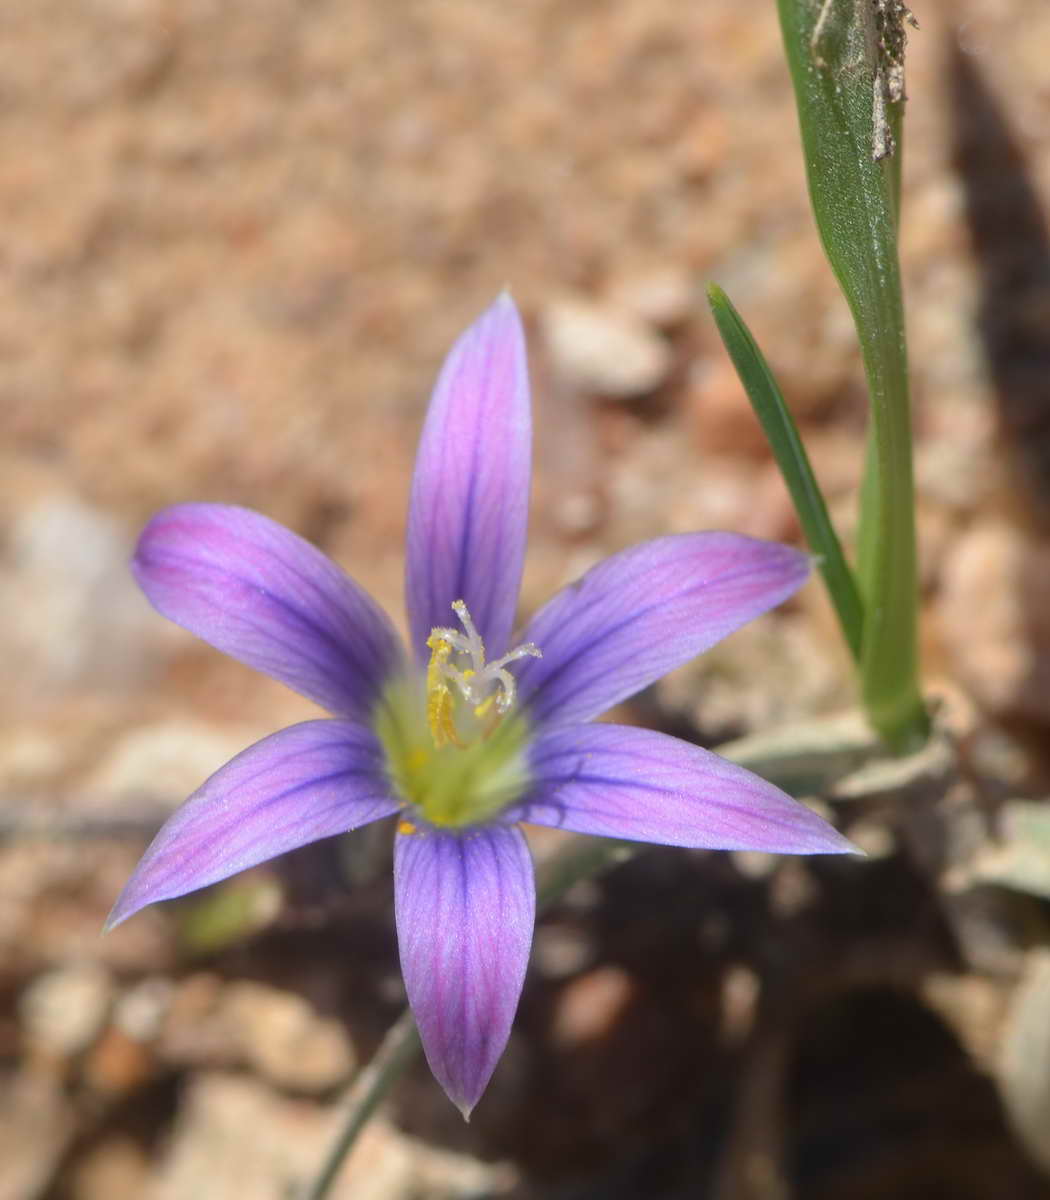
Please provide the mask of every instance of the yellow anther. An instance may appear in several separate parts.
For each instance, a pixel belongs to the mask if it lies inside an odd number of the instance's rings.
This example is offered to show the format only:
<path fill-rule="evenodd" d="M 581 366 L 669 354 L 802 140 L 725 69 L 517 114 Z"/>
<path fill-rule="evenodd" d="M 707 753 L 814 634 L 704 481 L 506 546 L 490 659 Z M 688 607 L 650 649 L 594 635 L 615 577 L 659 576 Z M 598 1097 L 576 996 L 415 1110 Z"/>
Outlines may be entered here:
<path fill-rule="evenodd" d="M 467 741 L 488 740 L 515 702 L 515 681 L 507 665 L 523 657 L 540 657 L 540 651 L 531 642 L 518 646 L 493 662 L 486 662 L 484 644 L 463 601 L 458 599 L 451 606 L 463 627 L 462 631 L 443 627 L 433 627 L 426 643 L 431 653 L 426 676 L 426 711 L 428 724 L 435 748 L 439 750 L 451 745 L 461 749 L 465 748 L 456 725 L 457 706 L 464 702 L 468 707 L 463 712 Z"/>
<path fill-rule="evenodd" d="M 410 835 L 418 832 L 417 826 L 410 821 L 403 819 L 398 822 L 397 833 L 403 835 Z"/>
<path fill-rule="evenodd" d="M 441 679 L 441 667 L 449 658 L 453 648 L 451 642 L 438 631 L 433 631 L 427 639 L 427 647 L 432 651 L 428 666 L 427 683 L 428 692 L 435 682 Z"/>
<path fill-rule="evenodd" d="M 456 731 L 454 719 L 455 699 L 443 670 L 453 650 L 452 644 L 435 631 L 426 642 L 432 654 L 427 669 L 426 691 L 427 695 L 427 720 L 435 746 L 439 749 L 450 743 L 458 747 L 462 745 Z"/>

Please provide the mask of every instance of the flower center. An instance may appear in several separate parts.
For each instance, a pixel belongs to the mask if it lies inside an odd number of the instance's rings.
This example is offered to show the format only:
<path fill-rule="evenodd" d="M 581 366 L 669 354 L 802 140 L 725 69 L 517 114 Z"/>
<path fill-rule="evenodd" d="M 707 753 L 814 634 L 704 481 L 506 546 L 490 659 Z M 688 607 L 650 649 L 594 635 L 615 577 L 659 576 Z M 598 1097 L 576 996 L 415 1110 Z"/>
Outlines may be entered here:
<path fill-rule="evenodd" d="M 508 664 L 523 657 L 542 657 L 539 649 L 533 643 L 524 643 L 498 659 L 486 664 L 484 643 L 477 631 L 464 601 L 458 600 L 451 605 L 465 632 L 443 627 L 433 627 L 426 643 L 431 653 L 426 676 L 427 717 L 435 747 L 440 748 L 450 743 L 462 749 L 466 747 L 457 730 L 456 711 L 460 699 L 469 706 L 473 720 L 480 725 L 483 737 L 489 737 L 515 702 L 515 680 L 507 668 Z"/>
<path fill-rule="evenodd" d="M 433 627 L 427 641 L 430 657 L 424 680 L 400 678 L 387 687 L 375 718 L 375 730 L 385 751 L 390 778 L 401 797 L 427 824 L 457 828 L 481 823 L 523 795 L 529 783 L 525 752 L 530 727 L 526 714 L 515 708 L 516 684 L 508 666 L 523 657 L 540 657 L 540 649 L 528 642 L 487 663 L 484 646 L 463 600 L 458 600 L 451 606 L 463 629 Z M 402 832 L 414 829 L 410 818 L 402 821 Z"/>

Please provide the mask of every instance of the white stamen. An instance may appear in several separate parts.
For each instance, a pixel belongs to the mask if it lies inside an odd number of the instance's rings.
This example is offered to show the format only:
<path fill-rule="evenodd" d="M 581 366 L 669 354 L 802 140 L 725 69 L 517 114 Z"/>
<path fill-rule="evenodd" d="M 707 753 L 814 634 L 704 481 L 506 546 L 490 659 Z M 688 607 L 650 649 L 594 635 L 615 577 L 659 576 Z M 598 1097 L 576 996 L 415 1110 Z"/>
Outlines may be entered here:
<path fill-rule="evenodd" d="M 475 670 L 479 670 L 485 663 L 485 653 L 483 641 L 477 631 L 464 601 L 458 600 L 452 603 L 452 608 L 462 624 L 466 632 L 467 650 L 471 658 Z"/>
<path fill-rule="evenodd" d="M 505 714 L 513 705 L 516 693 L 516 685 L 513 675 L 506 669 L 507 665 L 524 657 L 542 657 L 541 650 L 531 642 L 514 648 L 496 660 L 486 663 L 484 643 L 475 626 L 464 601 L 456 600 L 451 607 L 462 624 L 465 632 L 439 627 L 432 629 L 431 637 L 445 641 L 453 650 L 469 658 L 469 666 L 461 669 L 446 661 L 440 665 L 441 674 L 454 683 L 466 701 L 476 708 L 484 704 L 490 697 L 493 687 L 500 688 L 494 702 L 498 713 Z"/>

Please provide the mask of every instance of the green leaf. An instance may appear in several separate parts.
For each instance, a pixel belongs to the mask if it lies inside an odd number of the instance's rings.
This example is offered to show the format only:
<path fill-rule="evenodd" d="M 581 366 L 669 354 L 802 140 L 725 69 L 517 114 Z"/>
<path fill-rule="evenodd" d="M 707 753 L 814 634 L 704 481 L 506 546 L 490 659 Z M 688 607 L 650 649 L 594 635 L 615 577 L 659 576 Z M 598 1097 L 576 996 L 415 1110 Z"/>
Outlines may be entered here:
<path fill-rule="evenodd" d="M 717 327 L 758 419 L 762 426 L 788 488 L 808 544 L 818 558 L 818 566 L 828 590 L 846 641 L 855 659 L 860 661 L 862 650 L 863 607 L 857 585 L 830 520 L 825 502 L 796 426 L 772 371 L 745 322 L 722 289 L 713 283 L 706 290 Z"/>
<path fill-rule="evenodd" d="M 922 743 L 928 732 L 928 721 L 918 687 L 917 619 L 918 603 L 909 394 L 904 321 L 896 237 L 899 207 L 904 5 L 892 0 L 877 5 L 865 0 L 779 0 L 780 19 L 797 103 L 812 207 L 825 252 L 851 309 L 861 345 L 870 398 L 870 438 L 860 520 L 858 577 L 864 600 L 865 623 L 861 671 L 862 696 L 871 722 L 890 746 L 903 751 Z"/>

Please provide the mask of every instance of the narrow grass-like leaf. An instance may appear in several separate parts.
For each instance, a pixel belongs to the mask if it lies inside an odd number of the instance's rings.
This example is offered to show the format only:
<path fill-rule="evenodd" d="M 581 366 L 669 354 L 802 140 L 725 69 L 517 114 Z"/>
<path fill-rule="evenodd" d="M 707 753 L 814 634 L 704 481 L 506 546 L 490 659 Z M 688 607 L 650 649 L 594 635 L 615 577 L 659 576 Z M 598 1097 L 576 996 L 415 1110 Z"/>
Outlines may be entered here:
<path fill-rule="evenodd" d="M 825 502 L 796 426 L 772 371 L 745 322 L 726 294 L 717 284 L 707 288 L 708 299 L 721 337 L 770 445 L 788 488 L 808 544 L 818 559 L 818 566 L 829 593 L 846 641 L 855 660 L 860 661 L 862 650 L 863 609 L 857 585 L 830 520 Z"/>
<path fill-rule="evenodd" d="M 865 623 L 861 673 L 863 702 L 873 724 L 890 746 L 902 751 L 917 746 L 928 733 L 928 721 L 918 688 L 917 621 L 918 605 L 910 419 L 904 321 L 896 237 L 899 209 L 901 107 L 903 102 L 903 5 L 856 0 L 778 0 L 784 40 L 797 102 L 811 201 L 825 252 L 849 304 L 859 336 L 870 395 L 870 441 L 860 520 L 858 579 L 864 599 Z"/>

